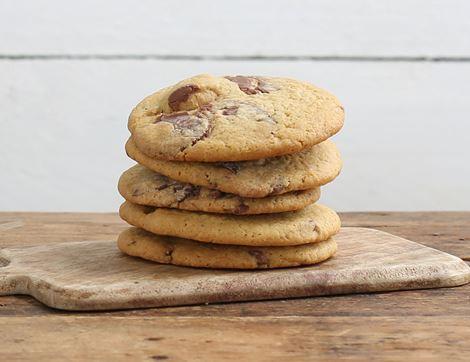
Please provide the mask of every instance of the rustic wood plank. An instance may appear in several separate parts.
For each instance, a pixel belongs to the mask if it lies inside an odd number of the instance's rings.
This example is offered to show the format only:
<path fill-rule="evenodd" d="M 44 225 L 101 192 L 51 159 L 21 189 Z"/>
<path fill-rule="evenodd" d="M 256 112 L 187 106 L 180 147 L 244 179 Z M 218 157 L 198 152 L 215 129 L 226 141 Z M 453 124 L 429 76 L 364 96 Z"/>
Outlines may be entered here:
<path fill-rule="evenodd" d="M 101 240 L 115 240 L 120 231 L 126 228 L 127 224 L 119 218 L 116 213 L 24 213 L 20 212 L 6 213 L 0 213 L 0 247 L 31 245 L 40 245 L 50 243 L 57 243 L 66 241 Z"/>
<path fill-rule="evenodd" d="M 369 227 L 388 232 L 395 235 L 456 255 L 465 260 L 470 260 L 470 212 L 419 212 L 401 213 L 378 212 L 374 213 L 350 213 L 342 214 L 343 226 L 354 226 Z"/>
<path fill-rule="evenodd" d="M 470 285 L 457 288 L 300 299 L 211 305 L 80 314 L 52 310 L 25 296 L 2 297 L 0 305 L 0 323 L 6 332 L 0 342 L 3 359 L 71 359 L 75 358 L 114 359 L 182 360 L 235 359 L 281 359 L 310 360 L 313 355 L 319 360 L 401 360 L 405 355 L 407 360 L 465 360 L 469 352 Z M 125 227 L 116 214 L 0 213 L 0 246 L 18 246 L 88 239 L 112 240 L 120 229 Z M 350 226 L 366 226 L 386 229 L 410 238 L 421 238 L 420 242 L 439 248 L 448 248 L 468 255 L 468 234 L 464 234 L 470 213 L 384 213 L 342 213 L 343 223 Z M 433 236 L 427 231 L 447 225 L 453 230 L 451 235 Z M 454 245 L 462 237 L 461 244 Z"/>
<path fill-rule="evenodd" d="M 212 304 L 200 306 L 189 306 L 101 312 L 81 312 L 80 316 L 121 316 L 150 317 L 172 316 L 205 317 L 234 317 L 305 316 L 315 317 L 320 316 L 342 316 L 371 317 L 378 316 L 397 317 L 414 316 L 418 317 L 435 316 L 470 316 L 470 285 L 454 288 L 405 291 L 324 297 L 237 303 Z M 55 315 L 74 316 L 76 312 L 69 312 L 49 308 L 34 299 L 27 296 L 2 296 L 0 302 L 0 317 Z"/>
<path fill-rule="evenodd" d="M 193 2 L 171 1 L 164 4 L 149 0 L 143 1 L 137 6 L 130 0 L 101 1 L 99 7 L 91 0 L 75 1 L 64 8 L 59 0 L 49 0 L 46 6 L 39 2 L 18 0 L 14 2 L 5 2 L 0 13 L 0 33 L 4 35 L 0 44 L 0 53 L 27 54 L 148 54 L 169 55 L 173 54 L 206 55 L 243 55 L 372 56 L 470 56 L 470 52 L 467 35 L 470 31 L 470 27 L 466 16 L 470 10 L 468 3 L 463 0 L 453 1 L 450 7 L 442 0 L 425 0 L 382 2 L 336 0 L 332 1 L 316 1 L 300 0 L 287 4 L 281 0 L 240 0 L 236 2 L 224 2 L 223 6 L 208 0 Z"/>
<path fill-rule="evenodd" d="M 364 228 L 344 228 L 334 237 L 340 248 L 335 257 L 317 265 L 298 268 L 254 271 L 214 270 L 177 267 L 170 265 L 158 264 L 122 255 L 114 241 L 73 242 L 22 248 L 7 248 L 0 251 L 0 259 L 10 263 L 0 270 L 0 295 L 25 294 L 33 296 L 48 306 L 68 310 L 103 310 L 169 306 L 236 301 L 259 300 L 383 291 L 447 287 L 460 286 L 470 282 L 470 268 L 461 260 L 455 257 L 380 231 Z"/>
<path fill-rule="evenodd" d="M 213 317 L 168 317 L 150 318 L 146 317 L 74 316 L 49 316 L 48 318 L 38 317 L 6 317 L 1 319 L 3 329 L 8 332 L 3 335 L 0 346 L 4 360 L 12 360 L 19 357 L 40 360 L 68 360 L 72 359 L 117 360 L 133 359 L 182 361 L 233 360 L 297 360 L 367 360 L 372 361 L 395 360 L 442 360 L 465 361 L 470 353 L 470 317 L 429 316 L 424 317 L 292 317 L 233 317 L 229 318 Z"/>

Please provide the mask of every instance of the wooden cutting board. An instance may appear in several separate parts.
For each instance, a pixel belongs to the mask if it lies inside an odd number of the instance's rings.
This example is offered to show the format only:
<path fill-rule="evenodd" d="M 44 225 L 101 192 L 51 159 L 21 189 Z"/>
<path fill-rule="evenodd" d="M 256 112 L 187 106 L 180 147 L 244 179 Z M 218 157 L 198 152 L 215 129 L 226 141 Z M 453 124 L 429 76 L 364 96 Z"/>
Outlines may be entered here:
<path fill-rule="evenodd" d="M 337 238 L 339 250 L 335 257 L 316 266 L 270 270 L 248 271 L 226 270 L 210 270 L 162 265 L 126 256 L 120 253 L 113 241 L 85 241 L 0 250 L 0 283 L 0 295 L 29 294 L 50 307 L 68 310 L 102 310 L 136 308 L 297 297 L 457 286 L 470 282 L 470 267 L 462 260 L 454 256 L 377 230 L 361 228 L 343 228 Z"/>

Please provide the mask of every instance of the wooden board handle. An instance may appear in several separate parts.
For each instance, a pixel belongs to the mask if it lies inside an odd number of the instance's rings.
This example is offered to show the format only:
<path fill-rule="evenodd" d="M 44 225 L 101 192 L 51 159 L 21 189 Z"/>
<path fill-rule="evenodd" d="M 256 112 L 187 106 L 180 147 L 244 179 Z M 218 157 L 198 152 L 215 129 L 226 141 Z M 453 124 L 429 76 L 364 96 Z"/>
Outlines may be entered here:
<path fill-rule="evenodd" d="M 24 281 L 16 267 L 2 250 L 0 250 L 0 295 L 6 295 L 19 294 L 23 290 L 22 285 Z"/>

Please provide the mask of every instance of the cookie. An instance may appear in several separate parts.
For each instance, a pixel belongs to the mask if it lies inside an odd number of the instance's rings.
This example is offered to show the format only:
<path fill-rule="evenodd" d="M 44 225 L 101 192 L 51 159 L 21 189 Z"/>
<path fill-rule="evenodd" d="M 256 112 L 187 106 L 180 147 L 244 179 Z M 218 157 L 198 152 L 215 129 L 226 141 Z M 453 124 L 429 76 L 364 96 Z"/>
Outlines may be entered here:
<path fill-rule="evenodd" d="M 182 81 L 173 86 L 161 90 L 147 97 L 135 107 L 129 118 L 128 127 L 137 146 L 142 152 L 150 157 L 165 160 L 213 162 L 252 160 L 299 152 L 323 141 L 338 132 L 343 125 L 344 111 L 336 97 L 321 89 L 309 84 L 291 79 L 252 76 L 216 77 L 209 75 L 200 75 Z"/>
<path fill-rule="evenodd" d="M 246 214 L 253 214 L 274 213 L 298 210 L 318 200 L 320 196 L 320 188 L 285 193 L 281 195 L 262 198 L 243 198 L 239 196 L 186 183 L 182 183 L 150 170 L 140 165 L 135 165 L 123 173 L 119 180 L 118 187 L 120 194 L 127 200 L 136 204 L 159 207 L 177 208 L 184 210 L 235 214 L 239 215 Z"/>
<path fill-rule="evenodd" d="M 338 232 L 340 227 L 340 219 L 334 211 L 322 205 L 312 204 L 301 210 L 283 213 L 239 216 L 235 215 L 206 213 L 164 208 L 158 208 L 134 204 L 127 201 L 120 207 L 120 217 L 130 224 L 156 234 L 173 236 L 211 243 L 256 246 L 280 246 L 304 244 L 327 240 Z"/>
<path fill-rule="evenodd" d="M 137 148 L 132 137 L 126 144 L 126 152 L 132 159 L 145 166 L 172 179 L 249 198 L 259 198 L 281 194 L 288 192 L 316 188 L 331 181 L 339 174 L 342 164 L 338 149 L 330 139 L 299 153 L 252 161 L 215 163 L 166 161 L 148 157 Z"/>
<path fill-rule="evenodd" d="M 319 263 L 333 256 L 337 248 L 336 242 L 331 238 L 321 242 L 295 246 L 273 247 L 256 247 L 228 245 L 222 245 L 203 243 L 187 239 L 157 235 L 138 228 L 129 228 L 120 234 L 118 240 L 118 246 L 121 251 L 126 254 L 161 263 L 195 267 L 210 268 L 253 269 L 259 269 L 289 267 Z"/>

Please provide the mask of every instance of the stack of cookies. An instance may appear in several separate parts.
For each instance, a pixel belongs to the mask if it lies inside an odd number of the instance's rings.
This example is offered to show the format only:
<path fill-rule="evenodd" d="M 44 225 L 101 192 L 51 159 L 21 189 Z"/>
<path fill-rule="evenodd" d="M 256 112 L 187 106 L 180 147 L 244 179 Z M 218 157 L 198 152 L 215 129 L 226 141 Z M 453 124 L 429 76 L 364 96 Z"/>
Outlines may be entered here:
<path fill-rule="evenodd" d="M 320 187 L 333 180 L 340 173 L 341 161 L 337 148 L 329 138 L 342 128 L 344 116 L 343 108 L 334 96 L 310 84 L 286 78 L 243 76 L 214 77 L 209 75 L 199 75 L 154 93 L 139 103 L 131 113 L 128 125 L 131 135 L 126 145 L 127 155 L 139 163 L 123 173 L 119 182 L 119 191 L 126 200 L 120 209 L 120 217 L 133 226 L 120 234 L 118 241 L 119 249 L 126 254 L 162 263 L 196 267 L 249 269 L 287 267 L 313 264 L 326 260 L 334 254 L 337 247 L 333 237 L 339 231 L 340 219 L 334 211 L 316 203 L 320 196 Z"/>

